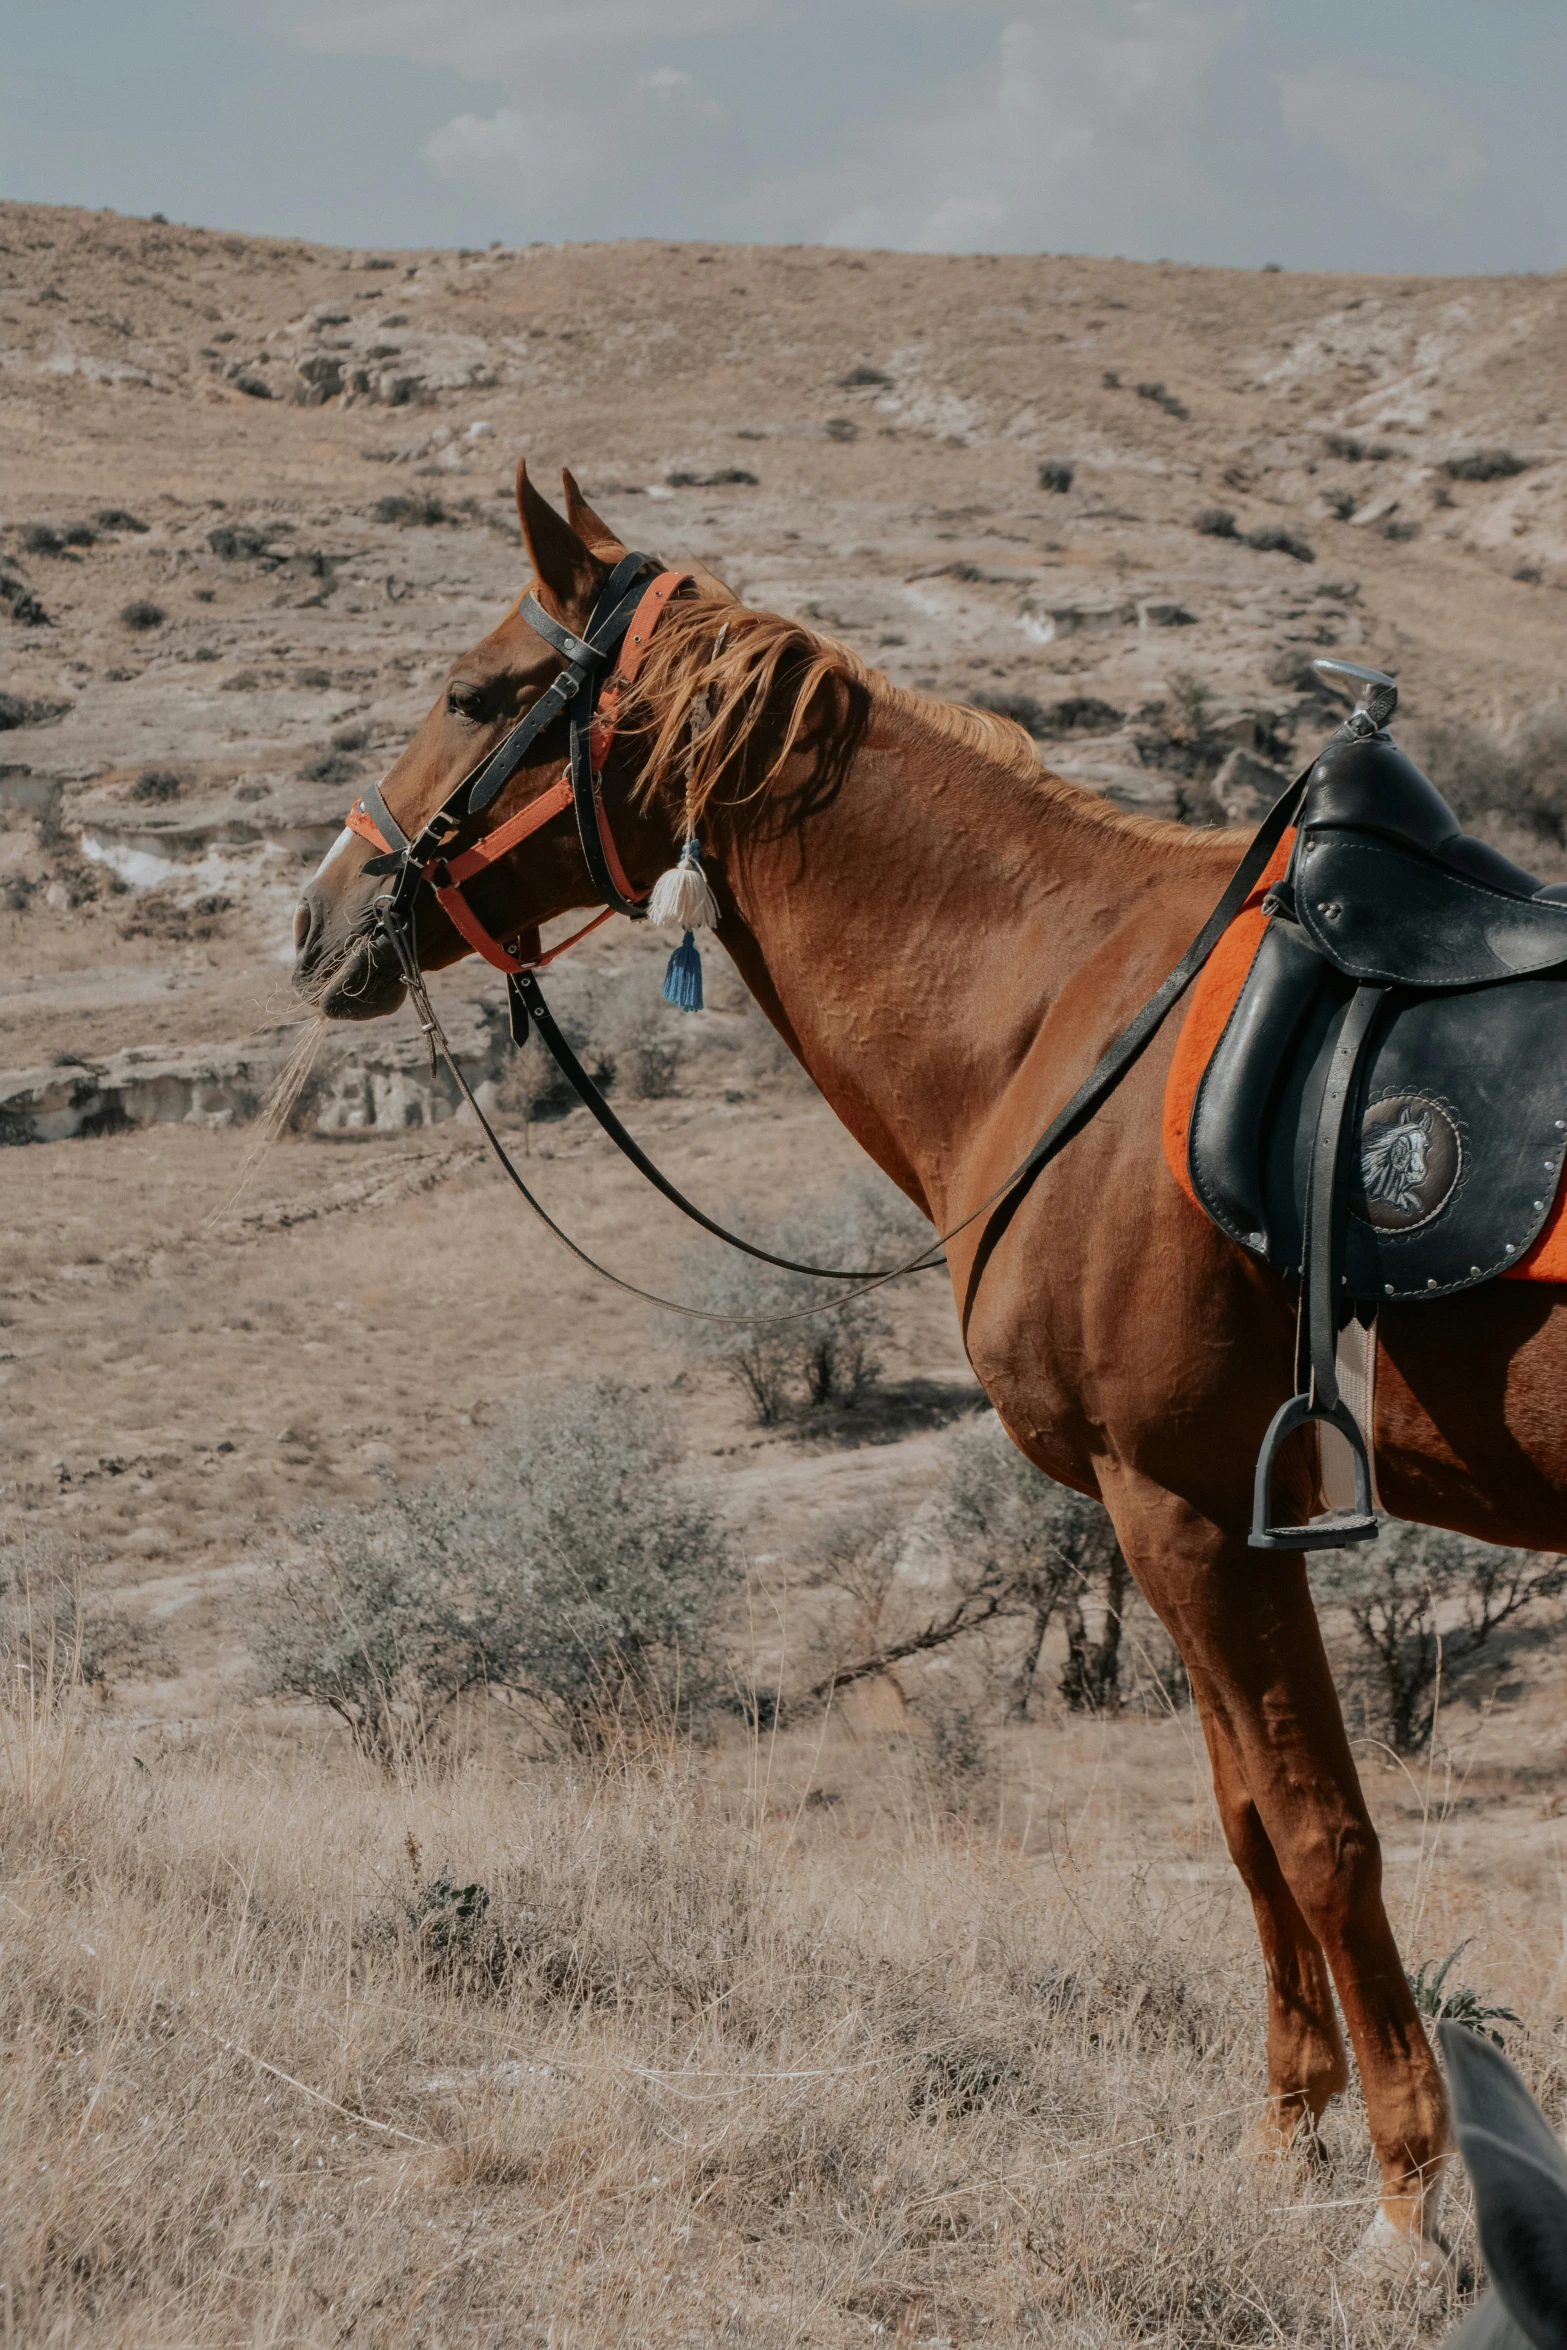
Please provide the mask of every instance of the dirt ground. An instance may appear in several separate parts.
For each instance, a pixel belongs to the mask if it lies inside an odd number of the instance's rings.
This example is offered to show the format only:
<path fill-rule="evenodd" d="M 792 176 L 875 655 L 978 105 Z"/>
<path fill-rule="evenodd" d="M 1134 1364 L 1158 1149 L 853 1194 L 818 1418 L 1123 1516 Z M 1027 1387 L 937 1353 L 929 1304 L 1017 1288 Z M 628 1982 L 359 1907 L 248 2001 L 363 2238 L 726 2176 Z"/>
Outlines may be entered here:
<path fill-rule="evenodd" d="M 1190 755 L 1194 688 L 1207 734 L 1272 770 L 1327 723 L 1302 671 L 1321 648 L 1395 668 L 1412 715 L 1506 726 L 1559 697 L 1567 550 L 1567 282 L 1351 278 L 1090 261 L 640 245 L 353 255 L 82 212 L 4 205 L 0 239 L 0 1095 L 30 1100 L 138 1053 L 174 1070 L 163 1111 L 4 1153 L 0 1488 L 10 1520 L 77 1536 L 98 1577 L 168 1636 L 163 1665 L 110 1697 L 101 1719 L 172 1747 L 199 1732 L 267 1741 L 233 1693 L 245 1667 L 224 1597 L 293 1514 L 461 1458 L 528 1373 L 608 1371 L 672 1392 L 770 1598 L 787 1614 L 812 1526 L 847 1501 L 907 1496 L 937 1477 L 945 1428 L 978 1400 L 939 1279 L 897 1292 L 884 1398 L 859 1424 L 757 1430 L 731 1387 L 683 1365 L 664 1325 L 593 1282 L 526 1224 L 469 1130 L 450 1121 L 258 1142 L 230 1097 L 206 1111 L 186 1071 L 299 1021 L 287 987 L 290 906 L 356 785 L 391 761 L 452 655 L 485 631 L 520 580 L 511 477 L 519 453 L 548 490 L 563 461 L 631 542 L 712 564 L 746 599 L 799 613 L 927 691 L 1026 699 L 1048 762 L 1133 806 L 1221 818 Z M 1536 2077 L 1553 2079 L 1561 2035 L 1567 1753 L 1559 1625 L 1542 1614 L 1454 1701 L 1418 1774 L 1361 1742 L 1412 1963 L 1471 1939 L 1466 1976 L 1527 2009 Z M 1151 1885 L 1188 1956 L 1221 1913 L 1224 1979 L 1261 2004 L 1240 1893 L 1217 1846 L 1192 1720 L 1180 1711 L 1091 1727 L 1048 1708 L 1041 1723 L 991 1746 L 977 1817 L 1008 1885 L 1037 1888 L 1087 1836 L 1120 1884 Z M 583 2286 L 569 2341 L 967 2340 L 1131 2340 L 1136 2313 L 1074 2331 L 1046 2277 L 967 2317 L 934 2286 L 795 2281 L 765 2225 L 733 2302 L 639 2298 L 648 2246 L 630 2230 L 601 2323 Z M 856 1149 L 720 986 L 715 1026 L 664 1097 L 633 1104 L 636 1132 L 703 1203 L 782 1214 L 850 1173 Z M 878 1776 L 908 1723 L 868 1702 L 782 1748 L 791 1804 L 812 1803 L 812 1878 L 901 1866 Z M 582 1242 L 639 1281 L 680 1281 L 683 1231 L 577 1113 L 526 1130 L 539 1192 Z M 560 985 L 568 1007 L 653 1001 L 659 952 L 608 932 Z M 1240 2280 L 1210 2327 L 1166 2310 L 1136 2338 L 1186 2342 L 1342 2339 L 1316 2304 L 1268 2332 Z M 450 2313 L 418 2339 L 566 2342 L 516 2305 L 493 2322 Z M 944 1882 L 930 1913 L 958 1952 L 966 1893 Z M 494 1011 L 485 979 L 456 972 L 441 1000 Z M 286 2338 L 345 2339 L 314 2313 Z"/>

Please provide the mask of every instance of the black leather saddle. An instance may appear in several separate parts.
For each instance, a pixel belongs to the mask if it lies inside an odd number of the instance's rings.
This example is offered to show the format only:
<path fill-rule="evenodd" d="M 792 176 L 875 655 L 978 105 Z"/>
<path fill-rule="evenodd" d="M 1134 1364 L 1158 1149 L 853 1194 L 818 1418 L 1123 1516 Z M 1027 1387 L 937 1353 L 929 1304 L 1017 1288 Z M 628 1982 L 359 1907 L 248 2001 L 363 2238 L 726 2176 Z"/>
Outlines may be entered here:
<path fill-rule="evenodd" d="M 1442 796 L 1385 732 L 1397 691 L 1380 673 L 1321 663 L 1363 686 L 1361 703 L 1304 778 L 1289 872 L 1264 903 L 1270 919 L 1235 1007 L 1196 1090 L 1187 1156 L 1196 1197 L 1231 1238 L 1302 1284 L 1296 1394 L 1276 1415 L 1258 1463 L 1251 1542 L 1261 1548 L 1327 1548 L 1376 1535 L 1365 1437 L 1337 1392 L 1337 1335 L 1354 1315 L 1369 1323 L 1380 1302 L 1444 1297 L 1504 1273 L 1535 1240 L 1553 1204 L 1567 1143 L 1567 885 L 1546 886 L 1486 844 L 1464 835 Z M 1355 1458 L 1356 1505 L 1295 1526 L 1272 1524 L 1271 1467 L 1286 1437 L 1314 1419 L 1340 1428 Z"/>

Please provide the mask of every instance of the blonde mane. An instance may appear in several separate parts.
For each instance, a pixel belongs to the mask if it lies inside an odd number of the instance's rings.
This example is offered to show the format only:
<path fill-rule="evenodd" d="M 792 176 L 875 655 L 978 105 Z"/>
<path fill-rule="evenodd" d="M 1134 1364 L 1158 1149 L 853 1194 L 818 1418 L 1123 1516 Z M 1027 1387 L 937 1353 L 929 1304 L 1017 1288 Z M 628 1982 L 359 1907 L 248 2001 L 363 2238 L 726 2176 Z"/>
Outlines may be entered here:
<path fill-rule="evenodd" d="M 650 644 L 621 721 L 648 744 L 637 793 L 643 801 L 678 791 L 693 829 L 722 785 L 737 800 L 761 798 L 778 782 L 790 757 L 806 743 L 811 705 L 824 684 L 836 688 L 841 722 L 819 742 L 817 783 L 841 781 L 875 718 L 906 719 L 1038 794 L 1065 820 L 1172 850 L 1192 848 L 1203 835 L 1185 826 L 1129 812 L 1041 766 L 1032 736 L 1004 715 L 900 688 L 848 646 L 776 613 L 751 609 L 716 594 L 673 601 Z"/>

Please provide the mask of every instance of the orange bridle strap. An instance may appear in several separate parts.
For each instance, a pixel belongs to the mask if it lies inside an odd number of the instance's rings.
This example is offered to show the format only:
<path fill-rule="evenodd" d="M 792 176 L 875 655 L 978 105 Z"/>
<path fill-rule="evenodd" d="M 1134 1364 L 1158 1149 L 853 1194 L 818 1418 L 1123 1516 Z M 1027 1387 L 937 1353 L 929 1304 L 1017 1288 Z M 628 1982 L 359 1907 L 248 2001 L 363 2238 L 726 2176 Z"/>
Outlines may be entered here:
<path fill-rule="evenodd" d="M 463 895 L 463 887 L 572 805 L 573 791 L 569 766 L 557 782 L 467 849 L 449 859 L 430 859 L 422 872 L 443 912 L 470 947 L 494 967 L 508 974 L 542 968 L 607 920 L 613 909 L 606 907 L 575 933 L 547 952 L 523 954 L 523 937 L 504 946 L 484 926 Z M 649 892 L 635 890 L 625 874 L 602 804 L 598 785 L 611 748 L 624 703 L 656 627 L 674 594 L 693 575 L 672 569 L 657 575 L 639 602 L 624 639 L 617 668 L 600 693 L 589 740 L 594 811 L 605 862 L 616 889 L 627 899 L 645 899 Z M 361 800 L 347 812 L 347 827 L 385 853 L 391 847 Z"/>

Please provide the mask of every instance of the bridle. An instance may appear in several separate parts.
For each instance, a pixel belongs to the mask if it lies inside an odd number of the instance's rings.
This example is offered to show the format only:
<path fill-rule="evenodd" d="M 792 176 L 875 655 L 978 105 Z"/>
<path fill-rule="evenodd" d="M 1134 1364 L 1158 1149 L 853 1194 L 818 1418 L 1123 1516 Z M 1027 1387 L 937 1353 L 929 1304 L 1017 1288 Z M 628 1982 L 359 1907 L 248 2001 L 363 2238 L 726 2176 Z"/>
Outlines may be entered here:
<path fill-rule="evenodd" d="M 642 920 L 647 892 L 635 891 L 622 866 L 602 801 L 602 777 L 623 705 L 660 617 L 691 574 L 658 568 L 651 557 L 629 552 L 614 568 L 580 637 L 557 622 L 530 591 L 518 603 L 519 616 L 561 655 L 566 665 L 496 748 L 460 780 L 412 838 L 391 812 L 379 787 L 370 786 L 347 814 L 347 825 L 381 852 L 366 863 L 366 873 L 394 875 L 393 888 L 376 901 L 376 926 L 393 940 L 411 928 L 418 891 L 425 885 L 467 944 L 510 979 L 545 966 L 616 912 Z M 464 886 L 569 807 L 574 811 L 581 850 L 596 893 L 606 904 L 591 921 L 547 953 L 540 951 L 536 928 L 504 943 L 492 936 L 466 899 Z M 533 744 L 563 713 L 570 716 L 568 767 L 552 787 L 457 854 L 452 848 L 467 822 L 492 805 Z M 612 675 L 604 675 L 618 651 L 620 657 Z"/>
<path fill-rule="evenodd" d="M 987 1263 L 1040 1172 L 1091 1120 L 1131 1068 L 1252 892 L 1305 793 L 1310 767 L 1275 801 L 1201 930 L 1166 979 L 1123 1029 L 1018 1165 L 976 1208 L 906 1262 L 887 1270 L 814 1267 L 770 1252 L 721 1226 L 684 1197 L 636 1144 L 562 1037 L 539 988 L 537 973 L 615 913 L 644 920 L 647 893 L 634 890 L 618 857 L 602 800 L 601 779 L 621 710 L 659 619 L 691 573 L 660 570 L 652 557 L 632 552 L 616 564 L 580 637 L 552 618 L 530 591 L 519 602 L 518 614 L 561 655 L 565 666 L 499 746 L 458 782 L 416 836 L 406 834 L 377 787 L 368 787 L 347 816 L 348 827 L 378 849 L 362 870 L 394 879 L 375 905 L 375 927 L 393 948 L 434 1059 L 438 1050 L 505 1175 L 551 1234 L 585 1267 L 629 1295 L 689 1318 L 759 1328 L 792 1323 L 835 1308 L 908 1274 L 944 1265 L 940 1250 L 984 1216 L 960 1314 L 965 1332 Z M 731 1247 L 783 1270 L 857 1284 L 845 1294 L 772 1316 L 733 1315 L 690 1306 L 641 1289 L 593 1259 L 562 1230 L 527 1186 L 471 1090 L 431 1003 L 414 942 L 415 901 L 426 885 L 467 943 L 507 977 L 513 1039 L 521 1046 L 532 1026 L 570 1084 L 618 1149 L 687 1217 Z M 574 809 L 582 855 L 603 909 L 570 937 L 542 952 L 536 927 L 501 943 L 487 930 L 463 896 L 464 885 L 568 807 Z M 570 719 L 570 762 L 555 785 L 464 850 L 451 853 L 467 820 L 489 808 L 534 741 L 564 712 Z"/>
<path fill-rule="evenodd" d="M 347 827 L 378 849 L 362 870 L 393 881 L 374 903 L 374 929 L 392 946 L 434 1058 L 439 1051 L 504 1170 L 542 1221 L 580 1260 L 624 1290 L 698 1319 L 748 1321 L 657 1299 L 598 1265 L 561 1232 L 523 1183 L 460 1070 L 430 999 L 415 945 L 415 904 L 426 887 L 468 945 L 506 976 L 512 1038 L 519 1048 L 534 1029 L 575 1092 L 630 1163 L 687 1217 L 740 1252 L 782 1269 L 837 1281 L 878 1283 L 943 1262 L 925 1249 L 907 1265 L 891 1269 L 822 1268 L 775 1254 L 718 1224 L 685 1197 L 641 1150 L 576 1057 L 549 1010 L 536 974 L 616 913 L 645 920 L 647 891 L 637 891 L 624 872 L 602 797 L 603 773 L 623 709 L 657 624 L 691 573 L 659 569 L 653 558 L 632 551 L 615 566 L 580 637 L 557 622 L 530 591 L 519 601 L 518 615 L 560 653 L 566 665 L 498 746 L 456 784 L 415 836 L 410 836 L 390 810 L 379 786 L 369 786 L 347 814 Z M 590 880 L 606 904 L 589 922 L 545 952 L 536 926 L 501 942 L 487 929 L 464 895 L 465 885 L 570 807 Z M 570 717 L 569 765 L 554 785 L 458 853 L 452 849 L 468 820 L 491 806 L 532 745 L 564 713 Z"/>

